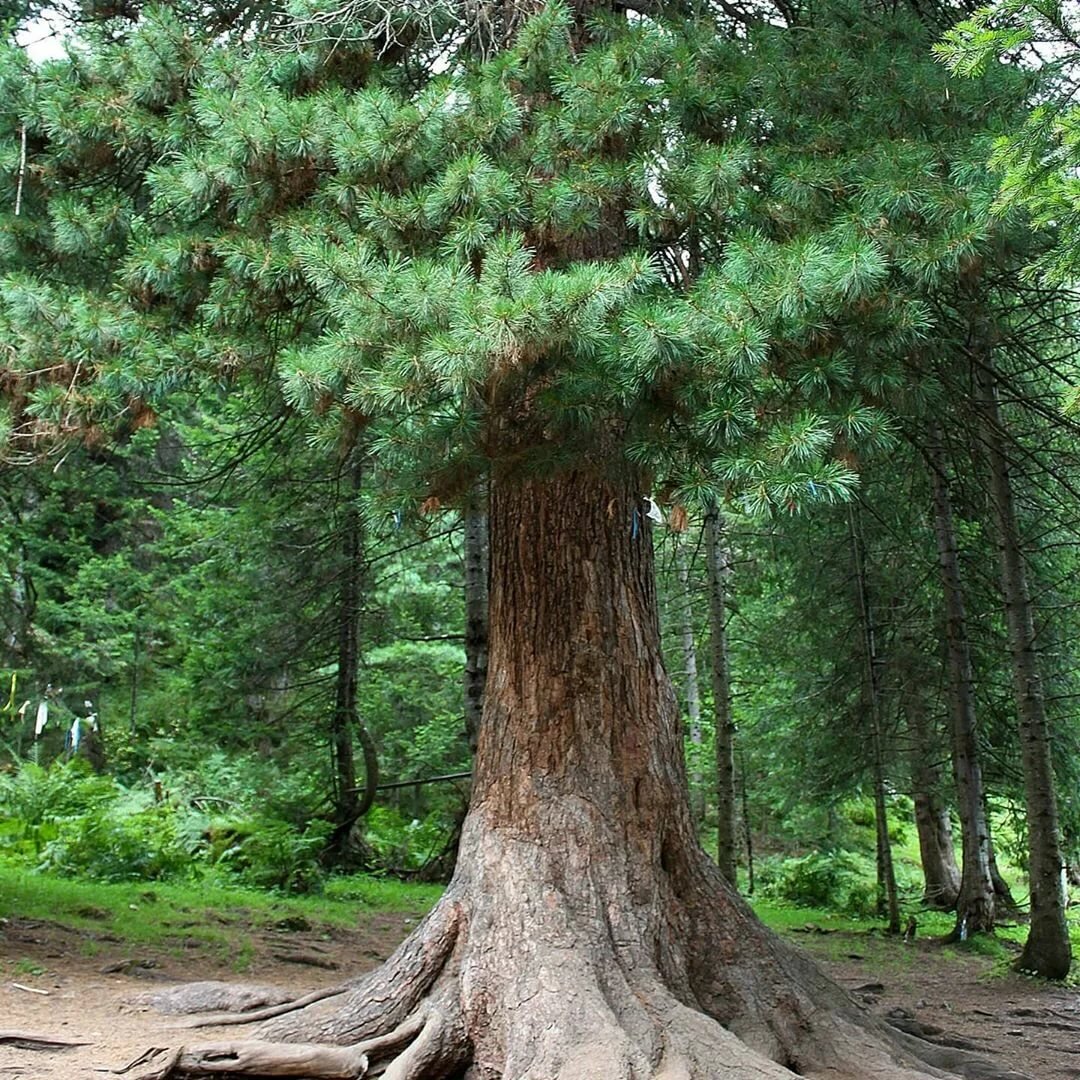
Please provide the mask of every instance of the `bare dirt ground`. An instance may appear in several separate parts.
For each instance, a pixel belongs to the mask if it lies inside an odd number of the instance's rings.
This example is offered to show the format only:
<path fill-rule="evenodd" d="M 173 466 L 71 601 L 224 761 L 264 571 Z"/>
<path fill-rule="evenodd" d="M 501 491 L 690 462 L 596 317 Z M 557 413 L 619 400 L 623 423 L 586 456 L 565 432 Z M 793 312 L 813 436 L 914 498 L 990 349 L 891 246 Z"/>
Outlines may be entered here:
<path fill-rule="evenodd" d="M 185 1032 L 182 1018 L 163 1016 L 131 1003 L 134 998 L 176 982 L 216 979 L 274 985 L 299 995 L 366 971 L 388 954 L 413 925 L 414 917 L 367 913 L 353 929 L 285 926 L 254 933 L 255 950 L 241 979 L 228 963 L 193 944 L 187 951 L 141 949 L 41 920 L 0 920 L 0 1030 L 19 1029 L 87 1042 L 85 1046 L 47 1053 L 0 1044 L 0 1080 L 100 1080 L 150 1048 L 241 1037 L 245 1028 L 213 1028 Z M 994 962 L 978 955 L 956 955 L 929 939 L 905 945 L 866 935 L 809 932 L 790 936 L 871 1009 L 912 1019 L 976 1046 L 984 1053 L 1040 1080 L 1080 1080 L 1080 990 L 1050 986 L 1010 975 L 993 974 Z"/>
<path fill-rule="evenodd" d="M 245 1027 L 183 1030 L 184 1017 L 163 1016 L 132 1000 L 181 981 L 218 980 L 279 986 L 297 995 L 337 983 L 368 970 L 385 958 L 414 925 L 419 915 L 367 914 L 354 930 L 335 927 L 297 928 L 290 923 L 271 930 L 243 932 L 245 954 L 254 942 L 254 954 L 246 957 L 242 975 L 226 960 L 193 942 L 184 950 L 137 947 L 51 922 L 22 919 L 0 920 L 0 1031 L 15 1029 L 88 1042 L 87 1046 L 57 1051 L 32 1050 L 0 1044 L 0 1080 L 104 1080 L 111 1070 L 131 1062 L 148 1048 L 243 1038 Z"/>

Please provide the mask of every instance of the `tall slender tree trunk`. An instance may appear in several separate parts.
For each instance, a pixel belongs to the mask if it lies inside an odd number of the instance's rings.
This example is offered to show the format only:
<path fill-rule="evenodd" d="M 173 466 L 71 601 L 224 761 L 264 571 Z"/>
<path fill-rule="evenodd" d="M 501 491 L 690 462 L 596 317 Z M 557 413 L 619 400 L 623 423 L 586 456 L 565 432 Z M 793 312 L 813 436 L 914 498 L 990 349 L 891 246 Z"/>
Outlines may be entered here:
<path fill-rule="evenodd" d="M 196 1076 L 207 1061 L 217 1074 L 280 1075 L 266 1065 L 301 1059 L 306 1077 L 384 1074 L 397 1080 L 704 1080 L 784 1080 L 817 1074 L 839 1080 L 929 1080 L 923 1063 L 963 1065 L 965 1056 L 893 1033 L 763 928 L 698 845 L 689 806 L 681 713 L 661 660 L 651 541 L 648 530 L 632 527 L 643 485 L 631 467 L 573 470 L 543 480 L 493 477 L 491 504 L 491 665 L 476 759 L 474 789 L 455 876 L 438 905 L 385 965 L 351 985 L 335 1012 L 297 1012 L 270 1022 L 262 1036 L 304 1043 L 299 1047 L 263 1041 L 187 1050 L 160 1076 Z"/>
<path fill-rule="evenodd" d="M 865 667 L 865 698 L 870 721 L 872 768 L 874 797 L 879 914 L 887 916 L 889 933 L 899 934 L 901 930 L 899 901 L 888 826 L 883 733 L 882 729 L 883 705 L 880 681 L 877 635 L 866 570 L 864 545 L 857 524 L 855 508 L 849 506 L 849 525 Z"/>
<path fill-rule="evenodd" d="M 714 705 L 717 806 L 717 862 L 723 877 L 733 885 L 737 885 L 735 764 L 734 759 L 735 725 L 733 715 L 729 657 L 726 628 L 727 618 L 727 588 L 728 560 L 722 516 L 714 502 L 707 509 L 704 525 L 705 552 L 708 578 L 711 676 Z"/>
<path fill-rule="evenodd" d="M 1008 459 L 1003 448 L 1003 423 L 998 404 L 996 378 L 988 360 L 977 372 L 985 421 L 983 433 L 989 464 L 991 503 L 995 521 L 1000 562 L 1000 574 L 1018 720 L 1024 780 L 1029 850 L 1029 875 L 1031 898 L 1031 926 L 1018 966 L 1048 978 L 1064 978 L 1071 965 L 1071 947 L 1065 918 L 1064 865 L 1051 753 L 1050 730 L 1043 691 L 1033 609 Z"/>
<path fill-rule="evenodd" d="M 486 486 L 479 486 L 463 513 L 464 537 L 465 649 L 464 692 L 465 726 L 471 752 L 476 751 L 482 713 L 488 666 L 488 639 L 489 557 L 487 495 Z"/>
<path fill-rule="evenodd" d="M 992 834 L 991 835 L 989 849 L 989 860 L 991 880 L 994 888 L 996 911 L 999 915 L 1020 913 L 1021 908 L 1013 896 L 1010 888 L 1000 871 L 996 859 L 996 852 Z M 989 809 L 984 804 L 984 811 L 989 821 Z"/>
<path fill-rule="evenodd" d="M 378 760 L 374 742 L 359 716 L 358 707 L 359 638 L 363 580 L 365 572 L 361 513 L 358 502 L 363 480 L 363 466 L 360 448 L 354 447 L 345 468 L 347 488 L 340 526 L 340 563 L 337 605 L 338 633 L 335 699 L 330 725 L 330 737 L 334 774 L 334 829 L 328 846 L 336 859 L 345 857 L 352 829 L 373 803 L 378 782 Z M 365 763 L 365 786 L 362 794 L 358 789 L 353 739 L 355 733 L 359 736 Z"/>
<path fill-rule="evenodd" d="M 746 896 L 753 896 L 755 891 L 755 877 L 754 848 L 750 817 L 747 784 L 747 773 L 742 755 L 740 752 L 739 775 L 739 784 L 741 799 L 741 817 L 745 843 L 747 877 Z"/>
<path fill-rule="evenodd" d="M 944 602 L 952 760 L 962 838 L 961 889 L 956 908 L 957 920 L 953 935 L 962 939 L 973 933 L 993 931 L 995 916 L 995 889 L 991 874 L 991 846 L 976 729 L 972 666 L 952 506 L 941 445 L 941 431 L 935 423 L 930 429 L 926 454 L 933 491 L 933 516 Z"/>
<path fill-rule="evenodd" d="M 683 685 L 688 723 L 688 733 L 694 752 L 690 776 L 691 786 L 691 804 L 698 823 L 704 818 L 707 807 L 705 794 L 700 752 L 703 742 L 694 621 L 693 600 L 689 565 L 684 544 L 679 537 L 675 545 L 675 559 L 679 588 L 679 619 L 680 639 L 683 668 Z"/>
<path fill-rule="evenodd" d="M 949 810 L 942 802 L 940 769 L 934 759 L 936 740 L 922 702 L 914 693 L 908 696 L 907 712 L 912 743 L 911 770 L 915 816 L 924 881 L 923 902 L 926 906 L 946 911 L 954 910 L 960 894 L 961 876 L 956 861 Z"/>

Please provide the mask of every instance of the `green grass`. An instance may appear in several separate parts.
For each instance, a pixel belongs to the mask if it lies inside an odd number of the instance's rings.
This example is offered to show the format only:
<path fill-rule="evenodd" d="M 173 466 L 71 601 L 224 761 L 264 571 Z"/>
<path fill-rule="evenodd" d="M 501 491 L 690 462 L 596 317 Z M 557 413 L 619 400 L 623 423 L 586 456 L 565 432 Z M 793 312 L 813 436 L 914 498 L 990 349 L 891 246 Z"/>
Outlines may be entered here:
<path fill-rule="evenodd" d="M 751 907 L 768 927 L 790 939 L 818 959 L 837 963 L 858 956 L 864 963 L 868 974 L 899 975 L 912 970 L 918 963 L 918 953 L 904 945 L 902 940 L 883 933 L 883 921 L 879 919 L 860 919 L 824 909 L 794 906 L 765 900 L 754 900 Z M 800 933 L 804 928 L 811 932 Z"/>
<path fill-rule="evenodd" d="M 821 908 L 801 907 L 763 899 L 751 898 L 749 902 L 757 915 L 767 926 L 780 933 L 800 930 L 811 925 L 825 930 L 864 933 L 880 922 L 872 920 L 863 920 Z"/>
<path fill-rule="evenodd" d="M 324 889 L 322 900 L 338 905 L 345 904 L 354 914 L 358 903 L 367 909 L 397 912 L 414 911 L 421 907 L 426 910 L 434 905 L 443 892 L 443 886 L 407 883 L 394 879 L 370 877 L 363 874 L 329 879 Z"/>
<path fill-rule="evenodd" d="M 919 963 L 919 951 L 906 948 L 900 939 L 882 934 L 883 921 L 879 919 L 858 919 L 825 909 L 804 907 L 753 898 L 750 905 L 766 925 L 791 939 L 820 959 L 840 960 L 854 952 L 865 960 L 868 970 L 884 973 L 900 973 L 910 970 Z M 1010 922 L 999 926 L 993 935 L 976 935 L 966 941 L 941 946 L 941 955 L 959 960 L 963 957 L 982 957 L 993 962 L 979 978 L 993 979 L 1015 974 L 1014 965 L 1028 934 L 1027 924 Z M 923 909 L 909 905 L 904 911 L 917 917 L 919 939 L 943 939 L 954 929 L 954 914 Z M 1065 984 L 1080 987 L 1080 907 L 1070 908 L 1069 926 L 1074 958 L 1073 969 Z M 805 928 L 817 928 L 828 933 L 798 933 Z"/>
<path fill-rule="evenodd" d="M 87 933 L 84 951 L 95 952 L 102 937 L 113 938 L 130 947 L 157 947 L 178 951 L 193 944 L 231 961 L 236 970 L 244 970 L 254 954 L 246 933 L 271 928 L 285 920 L 303 920 L 314 927 L 354 927 L 373 914 L 424 914 L 443 892 L 439 886 L 415 885 L 360 876 L 330 880 L 323 895 L 296 897 L 210 884 L 98 884 L 0 867 L 0 909 L 7 917 L 49 920 Z"/>

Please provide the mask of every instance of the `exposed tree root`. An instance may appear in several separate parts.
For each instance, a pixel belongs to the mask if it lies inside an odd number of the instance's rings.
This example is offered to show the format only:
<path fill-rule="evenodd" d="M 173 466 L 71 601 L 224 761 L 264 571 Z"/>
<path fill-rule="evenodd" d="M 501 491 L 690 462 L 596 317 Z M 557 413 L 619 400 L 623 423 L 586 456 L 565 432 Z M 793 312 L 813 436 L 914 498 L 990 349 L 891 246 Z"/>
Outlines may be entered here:
<path fill-rule="evenodd" d="M 18 1030 L 0 1030 L 0 1044 L 12 1045 L 25 1049 L 49 1051 L 55 1051 L 88 1045 L 86 1041 L 77 1041 Z"/>
<path fill-rule="evenodd" d="M 263 1008 L 246 1011 L 239 1010 L 217 1013 L 187 1022 L 181 1026 L 191 1029 L 211 1027 L 242 1025 L 267 1021 L 286 1014 L 300 1010 L 317 1003 L 344 994 L 348 989 L 348 984 L 339 984 L 335 986 L 314 991 L 306 995 Z M 207 1010 L 192 1008 L 171 1010 L 177 1012 L 202 1012 Z"/>
<path fill-rule="evenodd" d="M 895 1036 L 927 1064 L 948 1074 L 960 1076 L 968 1080 L 1033 1080 L 1029 1075 L 1006 1069 L 984 1058 L 964 1050 L 932 1044 L 920 1038 L 898 1031 Z"/>
<path fill-rule="evenodd" d="M 247 1022 L 254 1018 L 255 1011 L 259 1010 L 263 1019 L 269 1019 L 264 1010 L 282 1005 L 304 1007 L 298 1002 L 311 1003 L 311 995 L 299 999 L 278 987 L 226 983 L 218 981 L 199 981 L 142 994 L 129 1000 L 128 1004 L 140 1008 L 149 1008 L 166 1015 L 180 1015 L 202 1013 L 245 1013 Z"/>
<path fill-rule="evenodd" d="M 943 1029 L 934 1025 L 925 1025 L 908 1014 L 898 1015 L 894 1012 L 885 1017 L 889 1026 L 932 1044 L 939 1046 L 975 1052 L 984 1052 L 985 1048 L 964 1038 L 950 1034 Z"/>
<path fill-rule="evenodd" d="M 314 1080 L 352 1080 L 365 1075 L 368 1065 L 366 1057 L 356 1048 L 343 1048 L 306 1044 L 284 1044 L 244 1041 L 209 1044 L 196 1049 L 181 1048 L 171 1051 L 162 1066 L 141 1075 L 140 1080 L 169 1080 L 180 1077 L 228 1074 L 244 1076 L 273 1077 L 302 1077 Z"/>
<path fill-rule="evenodd" d="M 335 990 L 345 995 L 340 1010 L 326 1017 L 314 1017 L 296 1012 L 300 1002 L 274 1016 L 292 1013 L 266 1027 L 261 1033 L 264 1038 L 289 1042 L 322 1041 L 339 1044 L 355 1042 L 382 1034 L 402 1023 L 419 1009 L 445 967 L 459 941 L 463 918 L 461 905 L 448 894 L 381 967 Z M 244 1023 L 257 1018 L 253 1015 L 232 1022 Z"/>
<path fill-rule="evenodd" d="M 140 1076 L 139 1080 L 177 1080 L 226 1074 L 251 1077 L 293 1077 L 308 1080 L 354 1080 L 381 1072 L 385 1080 L 440 1080 L 460 1072 L 468 1060 L 468 1045 L 460 1019 L 432 1004 L 427 1004 L 389 1032 L 347 1047 L 250 1041 L 213 1043 L 196 1049 L 181 1048 L 171 1051 L 161 1064 Z"/>

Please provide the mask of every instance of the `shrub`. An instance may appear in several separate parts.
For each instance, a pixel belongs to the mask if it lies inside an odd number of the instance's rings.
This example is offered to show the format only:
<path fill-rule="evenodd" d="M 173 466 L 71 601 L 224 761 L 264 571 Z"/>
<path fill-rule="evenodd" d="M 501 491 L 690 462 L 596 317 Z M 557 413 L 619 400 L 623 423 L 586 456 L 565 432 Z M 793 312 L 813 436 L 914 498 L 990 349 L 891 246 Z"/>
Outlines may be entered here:
<path fill-rule="evenodd" d="M 246 885 L 298 893 L 316 891 L 321 885 L 325 874 L 320 861 L 333 826 L 328 822 L 316 819 L 300 830 L 287 821 L 264 818 L 254 818 L 240 822 L 219 822 L 209 829 L 211 859 Z"/>
<path fill-rule="evenodd" d="M 450 838 L 445 816 L 435 811 L 421 820 L 407 817 L 393 807 L 375 806 L 371 810 L 363 821 L 364 841 L 382 865 L 392 869 L 418 870 L 441 852 Z"/>
<path fill-rule="evenodd" d="M 876 909 L 876 874 L 872 861 L 846 851 L 831 852 L 814 852 L 799 858 L 763 861 L 762 870 L 758 874 L 761 891 L 768 897 L 801 906 L 833 909 L 853 916 L 871 916 Z"/>
<path fill-rule="evenodd" d="M 47 843 L 42 852 L 40 868 L 67 876 L 75 876 L 102 882 L 115 882 L 137 880 L 159 880 L 181 875 L 191 867 L 192 854 L 178 836 L 174 810 L 167 806 L 150 807 L 134 813 L 126 813 L 120 806 L 101 813 L 88 813 L 60 822 L 56 838 Z"/>
<path fill-rule="evenodd" d="M 95 775 L 83 759 L 75 758 L 69 761 L 59 761 L 48 767 L 25 762 L 13 773 L 0 775 L 0 812 L 11 819 L 23 822 L 27 826 L 38 826 L 87 812 L 96 811 L 118 798 L 123 789 L 111 778 Z"/>

